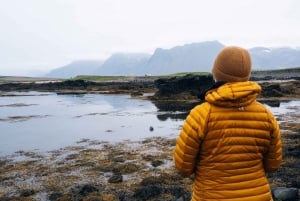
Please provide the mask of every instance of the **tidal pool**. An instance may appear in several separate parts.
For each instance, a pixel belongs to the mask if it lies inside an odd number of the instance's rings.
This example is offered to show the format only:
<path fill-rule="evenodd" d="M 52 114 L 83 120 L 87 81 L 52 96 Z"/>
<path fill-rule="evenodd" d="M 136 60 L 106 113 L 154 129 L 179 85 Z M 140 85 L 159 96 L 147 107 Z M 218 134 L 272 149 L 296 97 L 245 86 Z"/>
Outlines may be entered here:
<path fill-rule="evenodd" d="M 17 151 L 46 151 L 60 148 L 65 146 L 69 146 L 80 140 L 85 139 L 115 142 L 125 140 L 140 140 L 144 138 L 155 136 L 177 136 L 183 120 L 167 118 L 162 121 L 159 116 L 169 112 L 159 111 L 154 104 L 146 100 L 134 99 L 127 95 L 113 95 L 93 94 L 71 95 L 58 95 L 54 93 L 26 92 L 19 93 L 15 92 L 0 97 L 0 155 L 5 155 L 13 153 Z"/>
<path fill-rule="evenodd" d="M 49 151 L 72 145 L 84 139 L 103 141 L 116 142 L 126 140 L 141 140 L 150 137 L 160 136 L 165 137 L 175 137 L 178 135 L 185 116 L 188 111 L 163 111 L 155 106 L 151 101 L 139 99 L 135 99 L 128 95 L 80 94 L 82 95 L 57 95 L 56 93 L 30 92 L 13 92 L 11 93 L 5 93 L 0 96 L 0 156 L 8 155 L 18 151 Z M 282 115 L 292 113 L 299 113 L 298 109 L 300 104 L 300 101 L 280 103 L 280 107 L 270 107 L 275 115 Z"/>

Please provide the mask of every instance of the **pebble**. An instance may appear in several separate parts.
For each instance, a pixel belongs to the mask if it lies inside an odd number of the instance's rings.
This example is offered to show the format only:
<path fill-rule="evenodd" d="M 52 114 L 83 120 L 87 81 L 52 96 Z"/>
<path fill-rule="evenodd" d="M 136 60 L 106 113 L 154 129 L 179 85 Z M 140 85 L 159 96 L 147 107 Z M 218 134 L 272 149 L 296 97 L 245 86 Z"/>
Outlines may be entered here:
<path fill-rule="evenodd" d="M 274 200 L 289 201 L 295 201 L 299 199 L 297 199 L 298 195 L 298 189 L 296 188 L 279 187 L 278 187 L 276 187 L 272 189 L 272 193 L 274 198 L 276 199 Z"/>

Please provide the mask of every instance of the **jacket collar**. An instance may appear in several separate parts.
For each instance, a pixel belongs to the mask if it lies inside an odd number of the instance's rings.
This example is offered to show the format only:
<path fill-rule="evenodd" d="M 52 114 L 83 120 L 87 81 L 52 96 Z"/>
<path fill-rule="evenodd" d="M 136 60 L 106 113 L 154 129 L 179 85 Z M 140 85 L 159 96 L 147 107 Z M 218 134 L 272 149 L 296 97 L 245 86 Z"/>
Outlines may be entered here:
<path fill-rule="evenodd" d="M 257 83 L 249 81 L 245 81 L 247 82 L 232 82 L 220 84 L 220 86 L 218 87 L 213 88 L 209 90 L 205 93 L 205 101 L 218 106 L 227 107 L 239 107 L 248 105 L 254 101 L 255 101 L 257 97 L 260 93 L 261 92 L 261 88 Z"/>
<path fill-rule="evenodd" d="M 198 94 L 198 98 L 203 101 L 205 100 L 205 96 L 207 92 L 213 89 L 214 89 L 218 88 L 226 83 L 227 82 L 221 81 L 217 81 L 219 82 L 216 82 L 211 86 L 208 88 L 204 89 Z"/>

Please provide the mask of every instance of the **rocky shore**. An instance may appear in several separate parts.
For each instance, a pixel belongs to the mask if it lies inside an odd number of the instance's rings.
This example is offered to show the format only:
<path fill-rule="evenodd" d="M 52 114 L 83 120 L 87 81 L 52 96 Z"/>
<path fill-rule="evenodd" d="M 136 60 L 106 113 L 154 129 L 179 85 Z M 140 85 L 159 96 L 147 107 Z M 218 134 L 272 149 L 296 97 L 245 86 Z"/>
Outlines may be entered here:
<path fill-rule="evenodd" d="M 83 139 L 77 143 L 77 145 L 45 153 L 27 152 L 21 151 L 16 153 L 12 156 L 2 157 L 0 161 L 0 200 L 7 201 L 36 200 L 67 201 L 71 200 L 78 201 L 97 201 L 140 201 L 145 200 L 156 201 L 160 200 L 175 201 L 190 200 L 193 176 L 189 177 L 184 177 L 175 170 L 173 164 L 172 155 L 176 140 L 172 139 L 157 137 L 153 137 L 139 142 L 130 141 L 126 141 L 118 143 L 111 143 L 100 141 L 92 141 L 88 139 Z M 300 185 L 300 177 L 299 173 L 300 163 L 299 132 L 300 130 L 299 123 L 294 122 L 300 117 L 298 110 L 286 119 L 286 116 L 279 117 L 282 134 L 284 141 L 284 162 L 281 168 L 277 172 L 268 175 L 271 186 L 278 199 L 274 200 L 298 200 L 297 196 Z M 285 199 L 292 196 L 292 199 Z"/>
<path fill-rule="evenodd" d="M 176 139 L 153 137 L 139 142 L 131 141 L 112 143 L 83 139 L 74 146 L 43 153 L 22 151 L 0 158 L 0 201 L 31 200 L 70 201 L 141 201 L 145 200 L 154 201 L 164 200 L 169 201 L 183 201 L 190 200 L 193 176 L 189 177 L 183 177 L 174 169 L 172 155 Z M 143 98 L 140 94 L 149 93 L 155 94 L 149 97 L 161 110 L 178 110 L 187 111 L 195 105 L 199 103 L 198 94 L 212 83 L 212 77 L 188 75 L 183 77 L 176 77 L 153 80 L 106 82 L 91 82 L 79 80 L 39 83 L 1 83 L 0 91 L 4 92 L 13 91 L 52 91 L 58 93 L 126 93 L 139 98 Z M 299 107 L 292 107 L 288 116 L 279 114 L 278 119 L 282 132 L 284 151 L 284 162 L 278 171 L 268 176 L 275 200 L 299 200 L 300 176 L 299 172 L 300 164 L 300 127 L 299 123 L 300 113 Z M 261 83 L 263 90 L 260 100 L 275 104 L 280 100 L 300 100 L 300 76 L 292 76 L 279 79 L 265 77 L 259 79 L 251 78 Z"/>
<path fill-rule="evenodd" d="M 18 78 L 8 80 L 4 78 L 0 77 L 0 92 L 17 91 L 46 91 L 55 92 L 59 94 L 93 93 L 111 93 L 115 94 L 122 93 L 132 94 L 134 96 L 138 96 L 147 93 L 156 93 L 151 99 L 154 100 L 195 100 L 201 92 L 211 86 L 214 82 L 211 75 L 198 75 L 188 74 L 184 76 L 177 76 L 165 78 L 151 79 L 145 77 L 141 78 L 139 77 L 128 80 L 106 81 L 101 81 L 71 80 L 43 80 L 39 79 L 35 80 L 25 79 L 18 80 Z M 252 76 L 251 80 L 259 83 L 262 87 L 262 91 L 261 98 L 270 98 L 274 97 L 291 98 L 296 98 L 300 97 L 300 72 L 296 71 L 296 73 L 291 73 L 268 75 L 262 76 L 262 74 Z"/>

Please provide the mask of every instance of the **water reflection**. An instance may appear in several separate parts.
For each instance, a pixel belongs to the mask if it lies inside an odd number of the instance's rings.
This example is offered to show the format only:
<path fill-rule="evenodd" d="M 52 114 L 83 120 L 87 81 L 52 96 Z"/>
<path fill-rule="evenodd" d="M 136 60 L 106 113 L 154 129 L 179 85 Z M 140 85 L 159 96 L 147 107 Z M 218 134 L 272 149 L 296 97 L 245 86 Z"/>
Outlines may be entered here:
<path fill-rule="evenodd" d="M 153 101 L 154 105 L 157 107 L 158 111 L 181 111 L 185 112 L 190 110 L 197 105 L 200 104 L 200 101 L 189 101 L 191 102 L 185 101 Z"/>
<path fill-rule="evenodd" d="M 71 145 L 78 141 L 85 139 L 109 141 L 134 140 L 140 140 L 149 137 L 159 136 L 164 137 L 177 137 L 184 120 L 191 109 L 201 102 L 199 101 L 192 102 L 172 101 L 150 101 L 133 98 L 129 95 L 79 94 L 73 95 L 49 93 L 31 92 L 21 92 L 23 93 L 7 94 L 4 96 L 0 96 L 0 155 L 9 154 L 21 150 L 52 150 Z M 296 101 L 291 103 L 281 103 L 277 101 L 270 101 L 263 104 L 269 104 L 272 111 L 277 115 L 289 113 L 295 110 L 294 105 L 300 106 L 300 101 Z"/>
<path fill-rule="evenodd" d="M 146 100 L 134 99 L 127 95 L 112 95 L 90 94 L 71 95 L 50 93 L 46 95 L 38 95 L 38 93 L 28 93 L 22 92 L 22 94 L 18 93 L 0 97 L 0 128 L 1 132 L 0 137 L 0 155 L 10 154 L 20 150 L 29 151 L 33 150 L 46 151 L 60 148 L 71 145 L 82 139 L 92 139 L 104 141 L 140 140 L 148 137 L 159 136 L 177 136 L 181 125 L 182 125 L 182 120 L 165 119 L 164 122 L 157 118 L 157 114 L 164 114 L 159 112 L 154 104 Z"/>
<path fill-rule="evenodd" d="M 200 101 L 152 101 L 152 102 L 156 107 L 159 110 L 157 111 L 165 112 L 157 114 L 157 118 L 161 121 L 166 121 L 167 119 L 178 120 L 184 120 L 188 114 L 190 110 L 200 103 Z"/>
<path fill-rule="evenodd" d="M 183 112 L 179 113 L 170 113 L 158 114 L 157 117 L 160 121 L 165 121 L 169 119 L 178 120 L 184 120 L 186 118 L 189 113 L 190 112 Z"/>
<path fill-rule="evenodd" d="M 161 114 L 157 114 L 157 118 L 162 121 L 164 121 L 168 119 L 179 120 L 184 120 L 187 116 L 188 115 L 190 110 L 199 104 L 201 104 L 201 101 L 194 101 L 190 102 L 184 101 L 152 101 L 155 106 L 157 107 L 158 111 L 163 111 L 165 112 Z M 273 108 L 278 108 L 280 107 L 282 103 L 286 103 L 290 101 L 272 100 L 262 100 L 261 103 Z"/>
<path fill-rule="evenodd" d="M 282 103 L 278 100 L 264 100 L 260 101 L 260 102 L 271 107 L 280 107 L 280 103 Z"/>

